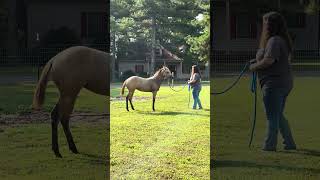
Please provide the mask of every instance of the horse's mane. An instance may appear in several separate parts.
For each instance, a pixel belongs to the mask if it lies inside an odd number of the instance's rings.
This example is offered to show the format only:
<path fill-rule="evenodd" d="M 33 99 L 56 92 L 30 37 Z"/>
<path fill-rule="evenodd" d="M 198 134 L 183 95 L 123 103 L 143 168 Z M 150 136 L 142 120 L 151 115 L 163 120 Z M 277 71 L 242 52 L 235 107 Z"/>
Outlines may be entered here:
<path fill-rule="evenodd" d="M 162 69 L 163 68 L 161 68 L 157 70 L 152 77 L 157 77 Z"/>

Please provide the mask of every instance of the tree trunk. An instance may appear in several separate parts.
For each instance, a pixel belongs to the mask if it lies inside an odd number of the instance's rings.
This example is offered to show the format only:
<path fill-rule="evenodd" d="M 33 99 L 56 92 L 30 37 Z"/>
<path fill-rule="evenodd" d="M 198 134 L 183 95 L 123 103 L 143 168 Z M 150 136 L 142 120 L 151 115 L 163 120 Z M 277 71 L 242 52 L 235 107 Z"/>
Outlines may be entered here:
<path fill-rule="evenodd" d="M 155 49 L 156 33 L 156 27 L 155 18 L 153 15 L 152 20 L 152 43 L 151 58 L 151 66 L 150 68 L 151 74 L 154 74 L 155 64 Z"/>

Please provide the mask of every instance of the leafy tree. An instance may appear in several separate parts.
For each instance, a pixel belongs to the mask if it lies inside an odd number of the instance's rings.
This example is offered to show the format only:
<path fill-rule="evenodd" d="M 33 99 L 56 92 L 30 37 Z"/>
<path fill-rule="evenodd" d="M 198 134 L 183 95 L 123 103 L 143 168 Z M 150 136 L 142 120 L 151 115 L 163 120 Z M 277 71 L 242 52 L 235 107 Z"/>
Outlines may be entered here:
<path fill-rule="evenodd" d="M 209 5 L 207 4 L 202 6 L 204 12 L 200 14 L 198 19 L 192 21 L 192 25 L 196 27 L 198 27 L 198 31 L 197 36 L 193 36 L 189 35 L 186 39 L 187 39 L 187 42 L 190 46 L 190 52 L 194 53 L 194 54 L 198 55 L 198 59 L 201 61 L 209 61 L 210 57 L 209 58 L 210 38 L 210 22 Z"/>
<path fill-rule="evenodd" d="M 144 43 L 150 50 L 152 42 L 152 18 L 155 18 L 156 30 L 156 40 L 162 45 L 174 53 L 181 57 L 186 61 L 197 60 L 208 60 L 208 58 L 204 58 L 197 53 L 195 45 L 191 46 L 188 42 L 191 37 L 194 37 L 194 41 L 203 41 L 203 39 L 209 39 L 209 33 L 207 32 L 209 29 L 208 8 L 209 1 L 201 0 L 160 0 L 156 1 L 152 0 L 139 0 L 135 1 L 131 0 L 111 0 L 111 32 L 116 40 L 116 47 L 112 47 L 118 57 L 123 56 L 128 50 L 130 44 L 135 43 Z M 206 18 L 203 22 L 195 22 L 195 17 L 200 13 L 204 13 Z M 179 51 L 179 47 L 186 44 L 190 45 L 185 54 Z M 203 4 L 207 4 L 207 8 L 203 8 Z M 201 37 L 198 39 L 195 37 Z"/>

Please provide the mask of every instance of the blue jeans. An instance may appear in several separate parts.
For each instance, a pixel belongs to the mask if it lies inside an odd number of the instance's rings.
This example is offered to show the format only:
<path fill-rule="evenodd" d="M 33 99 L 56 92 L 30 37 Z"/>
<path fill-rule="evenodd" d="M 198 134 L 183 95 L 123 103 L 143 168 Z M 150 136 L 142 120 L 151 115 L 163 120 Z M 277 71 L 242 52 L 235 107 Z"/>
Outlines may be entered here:
<path fill-rule="evenodd" d="M 284 140 L 283 144 L 285 145 L 285 148 L 295 148 L 296 146 L 293 138 L 291 132 L 289 124 L 287 120 L 284 116 L 283 113 L 287 97 L 290 92 L 290 89 L 278 88 L 264 88 L 262 89 L 263 95 L 263 100 L 265 108 L 265 112 L 267 117 L 267 134 L 265 140 L 263 149 L 266 150 L 276 151 L 278 131 L 280 130 L 280 132 Z"/>
<path fill-rule="evenodd" d="M 197 86 L 196 86 L 192 88 L 194 89 L 193 90 L 192 93 L 194 101 L 193 108 L 194 109 L 196 109 L 197 105 L 198 105 L 201 110 L 202 107 L 201 102 L 199 98 L 200 90 L 201 92 L 201 87 Z"/>

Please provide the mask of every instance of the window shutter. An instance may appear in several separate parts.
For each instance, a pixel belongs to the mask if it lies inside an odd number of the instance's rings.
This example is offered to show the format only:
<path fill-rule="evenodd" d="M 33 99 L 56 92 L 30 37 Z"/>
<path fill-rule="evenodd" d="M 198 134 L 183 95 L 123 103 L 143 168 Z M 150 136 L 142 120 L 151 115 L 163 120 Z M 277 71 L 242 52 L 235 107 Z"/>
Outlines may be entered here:
<path fill-rule="evenodd" d="M 256 16 L 252 15 L 250 19 L 251 19 L 250 22 L 250 28 L 251 38 L 253 39 L 257 38 L 257 25 Z"/>
<path fill-rule="evenodd" d="M 85 13 L 81 13 L 81 37 L 87 37 L 88 32 L 87 31 L 88 24 L 87 19 L 87 14 Z"/>
<path fill-rule="evenodd" d="M 236 39 L 236 17 L 233 13 L 230 17 L 230 31 L 231 39 Z"/>

